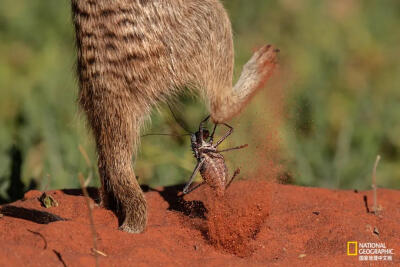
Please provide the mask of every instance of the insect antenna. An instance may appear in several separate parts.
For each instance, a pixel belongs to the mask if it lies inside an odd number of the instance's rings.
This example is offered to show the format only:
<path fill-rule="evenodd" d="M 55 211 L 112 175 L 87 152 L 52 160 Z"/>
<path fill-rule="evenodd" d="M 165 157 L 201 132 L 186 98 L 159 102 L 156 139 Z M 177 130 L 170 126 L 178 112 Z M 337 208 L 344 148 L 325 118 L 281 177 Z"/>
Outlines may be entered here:
<path fill-rule="evenodd" d="M 192 133 L 189 129 L 188 131 L 188 126 L 181 118 L 177 118 L 179 117 L 174 113 L 172 108 L 170 104 L 168 102 L 167 104 L 172 115 L 175 120 L 183 130 L 185 130 L 190 136 L 190 133 Z"/>
<path fill-rule="evenodd" d="M 143 135 L 141 135 L 141 137 L 156 136 L 172 136 L 177 137 L 188 136 L 192 134 L 192 132 L 188 130 L 188 127 L 186 123 L 174 113 L 172 108 L 170 104 L 168 102 L 167 104 L 172 115 L 174 119 L 177 123 L 183 130 L 187 132 L 187 134 L 179 134 L 181 135 L 175 134 L 157 133 L 151 133 Z"/>
<path fill-rule="evenodd" d="M 141 137 L 156 136 L 172 136 L 177 137 L 188 136 L 191 134 L 184 134 L 180 135 L 174 134 L 156 133 L 151 133 L 149 134 L 141 135 Z"/>

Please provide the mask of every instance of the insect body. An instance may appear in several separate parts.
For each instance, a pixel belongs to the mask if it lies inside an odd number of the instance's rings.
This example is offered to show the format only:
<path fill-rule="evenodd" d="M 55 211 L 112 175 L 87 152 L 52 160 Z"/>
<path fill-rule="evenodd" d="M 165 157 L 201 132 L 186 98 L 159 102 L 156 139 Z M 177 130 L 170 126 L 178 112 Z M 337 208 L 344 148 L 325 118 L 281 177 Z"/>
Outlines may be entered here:
<path fill-rule="evenodd" d="M 233 128 L 225 123 L 223 124 L 229 129 L 221 139 L 214 144 L 213 141 L 217 125 L 215 123 L 211 136 L 208 130 L 203 125 L 208 121 L 210 116 L 209 116 L 200 123 L 199 130 L 195 133 L 191 134 L 191 144 L 194 155 L 197 161 L 197 164 L 189 180 L 183 190 L 183 194 L 188 194 L 202 185 L 207 184 L 215 190 L 219 196 L 222 196 L 233 180 L 240 172 L 239 168 L 235 171 L 232 177 L 228 181 L 228 170 L 223 155 L 220 153 L 240 149 L 247 147 L 248 145 L 244 145 L 223 150 L 218 150 L 217 147 L 233 132 Z M 201 175 L 204 181 L 200 184 L 191 188 L 190 187 L 198 171 Z"/>

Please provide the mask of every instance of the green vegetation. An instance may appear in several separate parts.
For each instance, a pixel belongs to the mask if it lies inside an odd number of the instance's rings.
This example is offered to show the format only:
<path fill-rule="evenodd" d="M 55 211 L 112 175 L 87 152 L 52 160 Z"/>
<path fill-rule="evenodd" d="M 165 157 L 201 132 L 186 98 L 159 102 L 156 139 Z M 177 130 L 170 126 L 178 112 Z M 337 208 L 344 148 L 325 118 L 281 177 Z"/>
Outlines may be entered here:
<path fill-rule="evenodd" d="M 238 73 L 255 48 L 267 42 L 274 44 L 281 49 L 281 68 L 279 82 L 270 83 L 232 124 L 236 130 L 227 145 L 249 143 L 249 150 L 226 154 L 231 172 L 235 166 L 243 167 L 241 177 L 251 177 L 261 170 L 268 172 L 278 163 L 284 166 L 276 172 L 290 177 L 296 184 L 337 188 L 351 188 L 366 189 L 370 187 L 370 178 L 375 158 L 379 154 L 383 157 L 378 170 L 378 186 L 400 188 L 400 74 L 400 36 L 397 32 L 400 25 L 400 2 L 395 0 L 378 1 L 340 0 L 335 1 L 291 0 L 270 1 L 266 0 L 231 0 L 224 3 L 230 13 L 235 34 Z M 2 0 L 0 11 L 0 202 L 19 198 L 27 188 L 66 188 L 79 186 L 78 172 L 88 176 L 95 168 L 88 164 L 78 147 L 83 146 L 93 166 L 96 161 L 93 143 L 85 127 L 84 118 L 79 112 L 76 105 L 77 86 L 74 68 L 74 43 L 69 0 L 14 1 Z M 194 165 L 187 137 L 145 137 L 135 165 L 140 182 L 153 186 L 181 183 L 187 179 Z M 206 112 L 201 101 L 186 96 L 176 110 L 186 110 L 179 114 L 193 131 Z M 165 106 L 153 114 L 153 123 L 145 132 L 185 133 L 177 124 Z M 281 95 L 285 95 L 285 106 L 278 101 Z M 260 165 L 270 164 L 270 168 L 260 169 Z M 92 185 L 98 185 L 98 178 L 92 180 Z M 262 145 L 268 139 L 270 144 Z"/>

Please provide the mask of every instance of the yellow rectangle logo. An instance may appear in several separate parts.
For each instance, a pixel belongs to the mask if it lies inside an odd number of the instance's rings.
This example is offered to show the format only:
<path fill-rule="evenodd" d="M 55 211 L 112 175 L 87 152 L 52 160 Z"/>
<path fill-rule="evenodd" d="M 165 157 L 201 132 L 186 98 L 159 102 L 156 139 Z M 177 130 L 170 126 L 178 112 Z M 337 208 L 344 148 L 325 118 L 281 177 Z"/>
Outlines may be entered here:
<path fill-rule="evenodd" d="M 357 256 L 358 254 L 358 242 L 356 241 L 351 241 L 347 242 L 347 255 L 350 256 Z"/>

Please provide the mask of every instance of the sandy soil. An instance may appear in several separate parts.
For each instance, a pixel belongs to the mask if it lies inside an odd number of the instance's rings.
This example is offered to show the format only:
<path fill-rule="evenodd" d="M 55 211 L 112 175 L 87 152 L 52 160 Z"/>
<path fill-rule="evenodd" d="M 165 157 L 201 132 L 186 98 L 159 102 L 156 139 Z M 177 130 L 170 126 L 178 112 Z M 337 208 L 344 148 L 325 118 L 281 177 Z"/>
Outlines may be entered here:
<path fill-rule="evenodd" d="M 378 200 L 382 210 L 378 217 L 370 212 L 372 201 L 372 192 L 339 191 L 274 184 L 260 181 L 238 181 L 233 184 L 223 199 L 217 199 L 208 187 L 204 187 L 183 198 L 177 196 L 182 188 L 178 186 L 146 190 L 149 210 L 148 228 L 144 234 L 135 235 L 118 231 L 118 221 L 112 212 L 95 206 L 93 213 L 98 241 L 98 248 L 104 255 L 98 255 L 100 266 L 265 266 L 269 265 L 290 266 L 356 266 L 362 264 L 357 256 L 346 256 L 346 246 L 348 241 L 384 243 L 396 253 L 393 257 L 392 264 L 400 265 L 400 191 L 378 189 Z M 61 190 L 47 192 L 59 203 L 58 207 L 44 208 L 38 199 L 42 192 L 32 190 L 26 194 L 24 199 L 1 207 L 0 230 L 0 266 L 94 266 L 93 239 L 85 199 L 79 190 Z M 91 189 L 92 202 L 97 199 L 96 190 Z M 380 261 L 379 265 L 391 263 Z"/>

